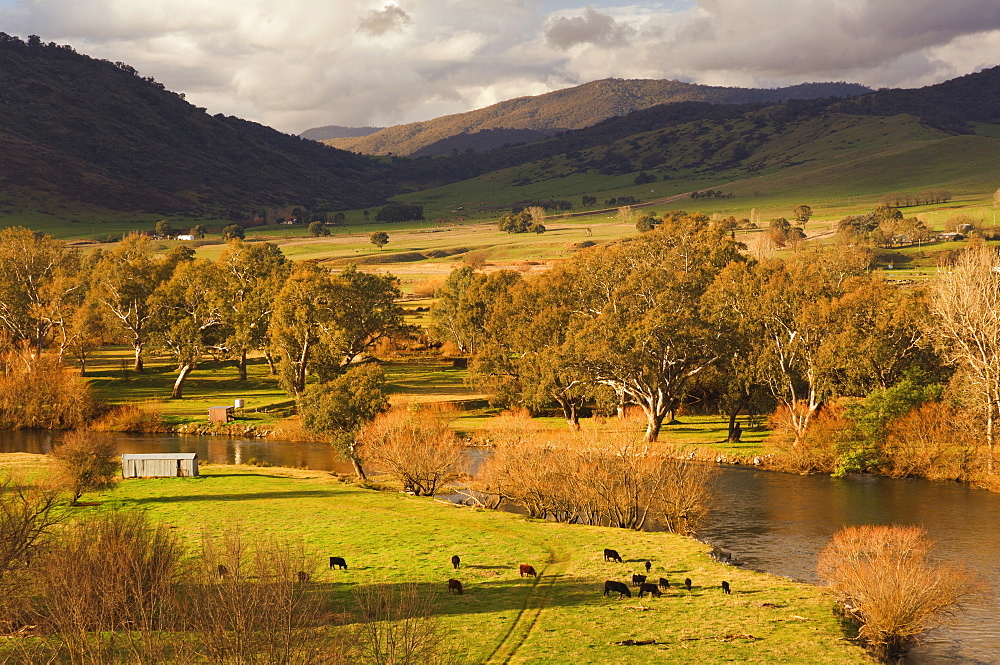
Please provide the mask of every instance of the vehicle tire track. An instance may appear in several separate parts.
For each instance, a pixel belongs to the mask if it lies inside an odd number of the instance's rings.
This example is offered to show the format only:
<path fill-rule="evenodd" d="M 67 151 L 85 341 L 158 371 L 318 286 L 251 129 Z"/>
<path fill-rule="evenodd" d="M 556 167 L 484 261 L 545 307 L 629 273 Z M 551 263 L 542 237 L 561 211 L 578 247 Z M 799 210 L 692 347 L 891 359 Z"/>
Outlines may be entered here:
<path fill-rule="evenodd" d="M 521 609 L 508 630 L 496 647 L 485 660 L 486 665 L 504 665 L 508 664 L 533 631 L 542 612 L 546 607 L 556 580 L 561 577 L 569 563 L 570 558 L 548 546 L 545 547 L 549 552 L 549 563 L 539 574 L 525 598 Z"/>

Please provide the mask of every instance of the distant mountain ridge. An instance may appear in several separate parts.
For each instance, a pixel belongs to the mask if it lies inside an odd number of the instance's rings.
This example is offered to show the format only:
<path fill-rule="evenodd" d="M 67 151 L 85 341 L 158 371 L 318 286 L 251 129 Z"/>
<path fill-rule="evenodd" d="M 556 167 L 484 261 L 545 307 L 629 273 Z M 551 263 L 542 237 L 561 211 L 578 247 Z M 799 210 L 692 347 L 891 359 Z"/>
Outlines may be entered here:
<path fill-rule="evenodd" d="M 603 120 L 666 103 L 699 101 L 718 104 L 776 103 L 791 99 L 811 99 L 829 97 L 851 97 L 871 92 L 870 88 L 854 83 L 806 83 L 783 88 L 761 89 L 711 86 L 658 79 L 605 79 L 540 95 L 516 98 L 469 112 L 440 117 L 432 120 L 389 127 L 363 137 L 324 140 L 330 146 L 365 154 L 382 155 L 388 154 L 405 155 L 449 154 L 455 151 L 493 149 L 507 144 L 541 139 L 564 131 L 585 128 Z"/>
<path fill-rule="evenodd" d="M 316 141 L 322 141 L 332 139 L 363 137 L 384 129 L 383 127 L 348 127 L 336 125 L 312 128 L 300 133 L 300 137 Z"/>
<path fill-rule="evenodd" d="M 35 37 L 26 42 L 0 32 L 0 212 L 24 202 L 74 202 L 121 210 L 210 214 L 259 206 L 300 205 L 315 209 L 336 210 L 375 205 L 391 194 L 384 168 L 369 159 L 234 117 L 212 116 L 124 63 L 113 63 L 78 54 L 70 46 L 44 45 Z"/>

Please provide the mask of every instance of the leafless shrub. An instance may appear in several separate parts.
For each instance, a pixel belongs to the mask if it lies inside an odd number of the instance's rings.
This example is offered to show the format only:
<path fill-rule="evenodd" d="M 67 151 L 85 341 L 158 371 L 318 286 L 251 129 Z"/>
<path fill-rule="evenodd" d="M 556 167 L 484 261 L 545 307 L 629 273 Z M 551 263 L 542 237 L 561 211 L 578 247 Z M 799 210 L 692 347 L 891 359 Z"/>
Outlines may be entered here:
<path fill-rule="evenodd" d="M 28 350 L 8 351 L 0 357 L 0 425 L 7 429 L 35 428 L 44 429 L 70 429 L 82 425 L 92 412 L 93 402 L 88 384 L 76 372 L 65 368 L 55 356 L 38 355 Z"/>
<path fill-rule="evenodd" d="M 107 410 L 95 417 L 87 426 L 87 430 L 101 432 L 136 432 L 140 433 L 161 432 L 165 430 L 159 407 L 154 404 L 137 405 L 133 404 L 124 404 L 107 407 Z"/>
<path fill-rule="evenodd" d="M 665 444 L 650 444 L 640 440 L 635 428 L 591 434 L 540 434 L 511 418 L 488 430 L 493 455 L 479 469 L 472 486 L 492 508 L 505 501 L 524 507 L 530 516 L 574 523 L 601 524 L 622 528 L 639 529 L 654 521 L 675 532 L 693 534 L 709 512 L 712 481 L 718 472 L 713 466 L 685 459 L 681 451 Z"/>
<path fill-rule="evenodd" d="M 0 633 L 10 634 L 22 628 L 28 621 L 28 566 L 51 534 L 52 527 L 61 521 L 63 517 L 54 510 L 59 496 L 59 490 L 27 484 L 22 478 L 7 476 L 0 478 Z"/>
<path fill-rule="evenodd" d="M 333 617 L 316 585 L 299 583 L 299 572 L 305 572 L 309 578 L 315 578 L 315 556 L 310 556 L 301 544 L 291 545 L 267 539 L 257 539 L 251 546 L 236 530 L 227 532 L 219 538 L 203 538 L 201 555 L 185 600 L 186 615 L 199 641 L 198 651 L 217 663 L 304 665 L 347 662 L 345 647 L 328 626 Z"/>
<path fill-rule="evenodd" d="M 977 443 L 978 433 L 975 429 L 973 419 L 967 412 L 942 403 L 929 402 L 913 410 L 889 424 L 884 454 L 887 461 L 886 474 L 897 477 L 919 476 L 934 479 L 970 479 L 982 471 L 980 462 L 986 456 L 979 453 Z"/>
<path fill-rule="evenodd" d="M 114 485 L 119 470 L 119 457 L 112 441 L 104 436 L 77 430 L 63 435 L 61 443 L 51 453 L 57 464 L 57 476 L 60 483 L 72 496 L 71 504 L 75 506 L 84 492 L 106 489 Z"/>
<path fill-rule="evenodd" d="M 859 637 L 878 658 L 889 660 L 901 654 L 913 640 L 948 617 L 961 605 L 982 593 L 982 588 L 971 574 L 956 565 L 934 562 L 931 558 L 932 542 L 921 528 L 895 525 L 866 525 L 841 529 L 819 555 L 818 571 L 850 615 L 860 624 Z"/>
<path fill-rule="evenodd" d="M 367 461 L 374 466 L 402 483 L 404 489 L 420 496 L 432 496 L 440 486 L 457 477 L 461 469 L 463 458 L 462 450 L 448 422 L 454 417 L 454 410 L 443 407 L 424 407 L 414 409 L 398 408 L 380 416 L 363 428 L 361 436 Z"/>
<path fill-rule="evenodd" d="M 162 662 L 167 658 L 168 646 L 161 631 L 170 630 L 175 588 L 178 580 L 181 547 L 165 526 L 151 526 L 144 514 L 137 512 L 114 512 L 90 516 L 70 525 L 33 566 L 32 581 L 39 604 L 38 625 L 56 639 L 50 644 L 56 658 L 66 658 L 75 663 L 100 663 L 127 662 L 139 664 Z"/>
<path fill-rule="evenodd" d="M 375 665 L 420 665 L 446 662 L 436 620 L 433 615 L 437 594 L 421 590 L 417 584 L 388 585 L 384 584 L 356 586 L 354 593 L 361 619 L 354 627 L 356 656 L 363 662 Z"/>

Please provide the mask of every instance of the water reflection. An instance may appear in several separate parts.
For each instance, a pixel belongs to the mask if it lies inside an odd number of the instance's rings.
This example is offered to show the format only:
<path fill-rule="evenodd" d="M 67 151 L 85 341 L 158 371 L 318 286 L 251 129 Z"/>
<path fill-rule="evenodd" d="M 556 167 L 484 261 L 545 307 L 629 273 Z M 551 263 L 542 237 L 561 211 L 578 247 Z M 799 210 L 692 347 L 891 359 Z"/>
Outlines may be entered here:
<path fill-rule="evenodd" d="M 898 523 L 923 527 L 936 542 L 941 557 L 964 562 L 985 576 L 993 586 L 1000 588 L 996 531 L 1000 521 L 1000 496 L 956 483 L 931 482 L 915 479 L 900 480 L 863 476 L 835 479 L 822 476 L 800 476 L 747 469 L 724 469 L 719 486 L 720 501 L 709 525 L 700 534 L 702 538 L 729 550 L 748 567 L 814 583 L 817 554 L 839 528 L 846 525 Z M 950 626 L 935 631 L 907 659 L 907 663 L 1000 663 L 1000 605 L 995 601 L 963 611 Z"/>

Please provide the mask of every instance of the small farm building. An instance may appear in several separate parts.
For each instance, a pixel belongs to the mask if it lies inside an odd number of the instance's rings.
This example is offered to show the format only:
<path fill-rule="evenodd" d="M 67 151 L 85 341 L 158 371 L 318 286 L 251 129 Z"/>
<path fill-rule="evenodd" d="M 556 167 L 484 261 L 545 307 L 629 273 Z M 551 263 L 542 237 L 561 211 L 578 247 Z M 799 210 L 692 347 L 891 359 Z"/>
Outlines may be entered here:
<path fill-rule="evenodd" d="M 223 406 L 208 407 L 208 415 L 210 424 L 215 422 L 224 423 L 231 422 L 234 418 L 233 413 L 235 407 Z"/>
<path fill-rule="evenodd" d="M 122 454 L 122 472 L 123 478 L 167 477 L 199 476 L 197 454 L 192 452 L 183 453 Z"/>

